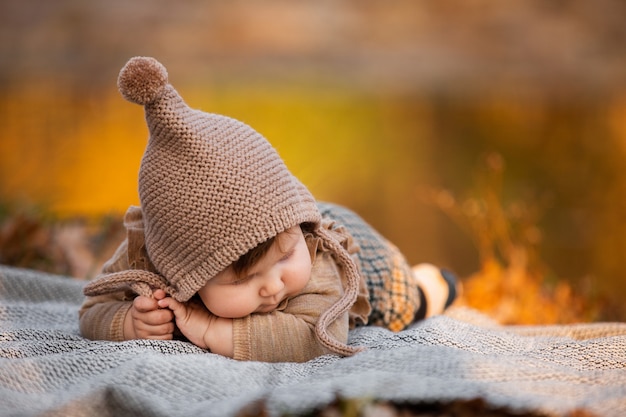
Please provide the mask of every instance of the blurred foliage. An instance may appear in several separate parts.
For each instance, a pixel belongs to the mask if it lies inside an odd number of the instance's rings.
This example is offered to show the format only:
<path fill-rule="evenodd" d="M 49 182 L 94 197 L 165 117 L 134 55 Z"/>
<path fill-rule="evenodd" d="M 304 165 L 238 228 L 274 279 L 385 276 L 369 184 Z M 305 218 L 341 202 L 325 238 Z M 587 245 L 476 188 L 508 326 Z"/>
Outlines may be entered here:
<path fill-rule="evenodd" d="M 75 218 L 61 220 L 41 209 L 20 207 L 20 208 L 1 205 L 0 216 L 0 264 L 33 269 L 80 278 L 87 278 L 95 276 L 103 264 L 112 254 L 126 234 L 120 219 L 109 216 L 103 216 L 95 219 Z"/>
<path fill-rule="evenodd" d="M 412 404 L 400 402 L 372 400 L 365 398 L 346 398 L 338 395 L 332 403 L 318 410 L 313 411 L 304 415 L 308 417 L 433 417 L 437 416 L 454 417 L 501 417 L 512 416 L 523 417 L 538 417 L 547 416 L 546 414 L 537 412 L 527 412 L 518 409 L 514 410 L 507 407 L 495 407 L 480 398 L 442 402 L 425 402 Z M 271 415 L 263 400 L 249 404 L 237 413 L 237 417 L 267 417 Z M 562 417 L 594 417 L 592 413 L 579 409 L 566 414 Z"/>
<path fill-rule="evenodd" d="M 426 202 L 436 205 L 463 229 L 472 239 L 477 249 L 480 262 L 480 269 L 468 277 L 463 284 L 462 302 L 486 313 L 503 324 L 538 324 L 586 322 L 597 319 L 600 306 L 597 300 L 589 300 L 589 291 L 578 291 L 565 279 L 554 279 L 550 270 L 541 257 L 538 248 L 543 236 L 538 224 L 544 210 L 542 202 L 517 200 L 507 203 L 502 199 L 505 162 L 499 153 L 491 153 L 485 156 L 483 169 L 476 174 L 475 186 L 467 192 L 468 196 L 459 199 L 447 190 L 425 189 L 423 195 Z"/>
<path fill-rule="evenodd" d="M 136 177 L 147 134 L 141 108 L 119 98 L 114 78 L 130 55 L 154 55 L 167 66 L 171 81 L 192 107 L 231 116 L 248 123 L 271 141 L 292 171 L 320 198 L 349 206 L 400 247 L 412 263 L 430 262 L 455 269 L 465 279 L 466 301 L 507 322 L 594 320 L 626 320 L 622 298 L 626 291 L 626 180 L 622 168 L 626 154 L 626 1 L 596 0 L 502 2 L 497 0 L 416 2 L 412 0 L 327 2 L 249 1 L 189 1 L 171 6 L 167 1 L 0 0 L 0 203 L 2 207 L 0 261 L 82 277 L 92 276 L 123 235 L 120 218 L 129 204 L 138 204 Z"/>
<path fill-rule="evenodd" d="M 548 99 L 492 96 L 466 104 L 434 97 L 382 95 L 308 82 L 304 85 L 208 84 L 201 86 L 180 85 L 179 90 L 192 106 L 233 116 L 252 125 L 273 143 L 294 173 L 322 200 L 334 201 L 352 207 L 405 252 L 412 263 L 427 261 L 450 267 L 465 278 L 465 302 L 506 323 L 542 323 L 626 319 L 626 310 L 620 302 L 623 280 L 613 272 L 625 263 L 619 252 L 624 245 L 623 192 L 626 181 L 616 174 L 621 171 L 623 126 L 620 100 L 605 105 L 611 111 L 599 112 L 594 105 L 569 112 L 570 104 L 550 104 Z M 94 95 L 70 95 L 59 90 L 25 88 L 1 99 L 0 194 L 9 204 L 37 204 L 53 215 L 16 210 L 4 213 L 0 262 L 48 270 L 83 278 L 93 276 L 122 238 L 120 217 L 129 204 L 137 204 L 136 174 L 148 134 L 140 107 L 124 102 L 114 90 Z"/>

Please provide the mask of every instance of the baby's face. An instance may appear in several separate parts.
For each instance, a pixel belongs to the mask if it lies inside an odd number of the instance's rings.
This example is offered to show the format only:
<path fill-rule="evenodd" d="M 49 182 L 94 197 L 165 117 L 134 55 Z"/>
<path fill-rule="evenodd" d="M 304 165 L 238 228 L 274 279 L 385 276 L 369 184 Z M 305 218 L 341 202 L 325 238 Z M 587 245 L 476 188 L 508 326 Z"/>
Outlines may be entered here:
<path fill-rule="evenodd" d="M 273 244 L 264 256 L 251 268 L 247 271 L 244 277 L 237 276 L 234 272 L 232 266 L 225 269 L 209 281 L 197 292 L 208 310 L 217 316 L 227 318 L 241 318 L 253 313 L 268 313 L 274 310 L 286 299 L 300 293 L 308 283 L 311 273 L 311 259 L 305 239 L 300 227 L 296 226 L 278 235 Z"/>

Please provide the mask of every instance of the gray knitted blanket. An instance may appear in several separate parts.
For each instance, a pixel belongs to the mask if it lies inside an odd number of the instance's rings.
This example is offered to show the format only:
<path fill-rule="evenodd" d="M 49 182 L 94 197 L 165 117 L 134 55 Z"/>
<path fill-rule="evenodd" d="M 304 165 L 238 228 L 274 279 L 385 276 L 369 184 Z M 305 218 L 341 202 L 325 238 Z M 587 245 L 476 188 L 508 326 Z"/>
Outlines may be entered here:
<path fill-rule="evenodd" d="M 446 315 L 426 320 L 397 335 L 381 328 L 367 327 L 352 331 L 350 342 L 369 347 L 366 351 L 349 358 L 324 356 L 303 364 L 239 362 L 206 352 L 188 343 L 139 340 L 118 343 L 86 340 L 79 335 L 76 313 L 83 299 L 81 282 L 63 277 L 0 266 L 0 416 L 58 415 L 63 416 L 232 416 L 246 406 L 262 400 L 270 415 L 302 414 L 331 403 L 337 396 L 415 403 L 447 402 L 480 398 L 495 408 L 559 415 L 582 409 L 601 416 L 626 416 L 626 324 L 597 323 L 566 326 L 507 327 L 496 325 L 475 311 L 456 309 Z"/>

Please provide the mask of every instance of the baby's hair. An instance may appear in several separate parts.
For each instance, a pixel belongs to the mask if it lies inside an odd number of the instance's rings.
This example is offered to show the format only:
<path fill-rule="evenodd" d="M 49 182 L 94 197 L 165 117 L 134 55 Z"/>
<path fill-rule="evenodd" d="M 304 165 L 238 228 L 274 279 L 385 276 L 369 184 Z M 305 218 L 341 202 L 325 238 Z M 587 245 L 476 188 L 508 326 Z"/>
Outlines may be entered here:
<path fill-rule="evenodd" d="M 237 277 L 241 277 L 260 260 L 262 259 L 272 246 L 276 240 L 277 236 L 273 236 L 249 251 L 232 264 L 233 271 Z M 312 233 L 315 229 L 316 225 L 313 223 L 303 223 L 299 225 L 303 233 Z"/>

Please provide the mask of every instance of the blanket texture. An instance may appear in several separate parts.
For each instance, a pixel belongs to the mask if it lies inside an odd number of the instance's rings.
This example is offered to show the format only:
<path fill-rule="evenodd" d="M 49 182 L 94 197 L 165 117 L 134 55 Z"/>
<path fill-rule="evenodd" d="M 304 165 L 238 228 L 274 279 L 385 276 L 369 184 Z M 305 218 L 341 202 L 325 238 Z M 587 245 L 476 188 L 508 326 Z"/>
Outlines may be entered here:
<path fill-rule="evenodd" d="M 264 401 L 270 415 L 301 414 L 330 404 L 337 396 L 416 403 L 447 402 L 482 398 L 489 406 L 561 416 L 580 409 L 602 416 L 626 416 L 626 324 L 608 323 L 529 327 L 499 326 L 473 310 L 453 309 L 448 314 L 423 321 L 398 334 L 376 327 L 359 328 L 351 333 L 350 343 L 366 346 L 367 350 L 347 359 L 328 355 L 305 363 L 279 363 L 239 362 L 209 353 L 186 342 L 141 340 L 121 342 L 90 341 L 81 337 L 78 328 L 77 312 L 83 299 L 81 281 L 32 271 L 0 266 L 0 416 L 60 415 L 65 416 L 231 416 L 256 401 Z"/>

